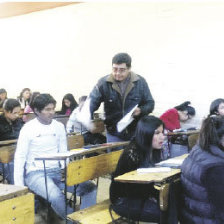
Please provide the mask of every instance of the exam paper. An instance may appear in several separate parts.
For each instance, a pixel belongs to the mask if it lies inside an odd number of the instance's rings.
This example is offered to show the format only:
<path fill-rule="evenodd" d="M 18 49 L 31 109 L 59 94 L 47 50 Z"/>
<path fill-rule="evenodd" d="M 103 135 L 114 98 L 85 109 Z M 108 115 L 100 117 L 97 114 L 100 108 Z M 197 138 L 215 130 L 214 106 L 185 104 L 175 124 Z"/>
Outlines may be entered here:
<path fill-rule="evenodd" d="M 166 172 L 170 172 L 171 170 L 171 168 L 169 167 L 157 167 L 159 168 L 155 167 L 157 168 L 141 168 L 137 169 L 137 173 L 153 173 Z"/>
<path fill-rule="evenodd" d="M 174 159 L 176 158 L 170 158 L 172 159 L 165 160 L 161 162 L 156 164 L 156 165 L 164 167 L 180 168 L 180 167 L 182 164 L 185 158 L 178 158 Z"/>
<path fill-rule="evenodd" d="M 124 130 L 134 119 L 132 115 L 135 109 L 137 108 L 138 104 L 134 107 L 134 108 L 121 119 L 117 124 L 117 128 L 118 132 L 120 132 Z"/>

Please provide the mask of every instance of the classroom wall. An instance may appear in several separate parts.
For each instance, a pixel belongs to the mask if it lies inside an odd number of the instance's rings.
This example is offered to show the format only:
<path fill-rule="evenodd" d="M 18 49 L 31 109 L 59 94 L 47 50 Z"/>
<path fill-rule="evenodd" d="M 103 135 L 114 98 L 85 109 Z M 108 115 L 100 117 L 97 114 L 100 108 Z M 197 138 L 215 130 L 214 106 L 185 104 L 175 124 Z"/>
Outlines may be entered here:
<path fill-rule="evenodd" d="M 194 120 L 198 125 L 202 118 L 208 114 L 208 109 L 211 101 L 216 98 L 223 97 L 223 78 L 224 68 L 223 63 L 224 41 L 224 2 L 163 2 L 100 2 L 89 2 L 61 7 L 8 18 L 0 19 L 0 58 L 1 64 L 0 69 L 1 79 L 0 88 L 6 88 L 10 97 L 17 97 L 23 87 L 30 87 L 33 91 L 50 92 L 58 102 L 57 108 L 60 108 L 63 95 L 69 92 L 73 93 L 76 99 L 82 95 L 88 95 L 99 78 L 111 71 L 111 59 L 117 52 L 127 52 L 133 57 L 132 70 L 145 77 L 148 83 L 156 103 L 154 112 L 159 115 L 166 110 L 179 104 L 186 100 L 190 100 L 197 111 L 197 116 Z"/>

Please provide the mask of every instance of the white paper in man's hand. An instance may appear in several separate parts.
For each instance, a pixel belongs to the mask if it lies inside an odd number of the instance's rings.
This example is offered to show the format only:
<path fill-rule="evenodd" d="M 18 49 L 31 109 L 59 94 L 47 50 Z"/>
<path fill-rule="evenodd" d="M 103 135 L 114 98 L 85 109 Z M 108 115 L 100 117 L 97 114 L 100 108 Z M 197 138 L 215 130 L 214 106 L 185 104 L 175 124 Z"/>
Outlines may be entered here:
<path fill-rule="evenodd" d="M 124 130 L 134 119 L 132 115 L 135 110 L 138 106 L 138 103 L 134 108 L 121 119 L 117 124 L 117 131 L 120 132 Z"/>

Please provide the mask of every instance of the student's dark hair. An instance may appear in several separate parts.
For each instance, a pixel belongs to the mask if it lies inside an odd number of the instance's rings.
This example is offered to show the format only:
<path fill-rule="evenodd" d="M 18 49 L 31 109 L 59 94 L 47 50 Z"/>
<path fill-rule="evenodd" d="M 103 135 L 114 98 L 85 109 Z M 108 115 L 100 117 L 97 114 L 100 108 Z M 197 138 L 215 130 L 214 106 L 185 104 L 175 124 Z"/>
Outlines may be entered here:
<path fill-rule="evenodd" d="M 224 117 L 215 115 L 210 115 L 212 116 L 209 116 L 203 121 L 199 137 L 199 144 L 202 150 L 204 150 L 210 152 L 210 147 L 211 145 L 220 146 L 220 139 L 224 134 Z M 222 146 L 220 148 L 224 150 Z"/>
<path fill-rule="evenodd" d="M 49 104 L 53 104 L 56 105 L 56 100 L 49 94 L 41 94 L 37 96 L 36 96 L 33 102 L 32 106 L 33 112 L 35 108 L 36 109 L 37 109 L 38 112 L 41 112 L 45 107 L 46 106 Z"/>
<path fill-rule="evenodd" d="M 185 102 L 175 107 L 178 111 L 187 111 L 189 115 L 194 116 L 195 114 L 195 108 L 191 106 L 188 105 L 192 103 L 189 101 L 185 101 Z"/>
<path fill-rule="evenodd" d="M 119 53 L 115 55 L 112 59 L 112 64 L 120 64 L 125 63 L 127 67 L 128 68 L 132 67 L 131 66 L 132 59 L 131 58 L 127 53 Z"/>
<path fill-rule="evenodd" d="M 26 88 L 22 89 L 22 90 L 18 98 L 21 100 L 23 97 L 23 93 L 26 91 L 31 91 L 30 88 Z"/>
<path fill-rule="evenodd" d="M 40 95 L 40 92 L 33 92 L 29 101 L 29 105 L 33 110 L 33 102 L 35 98 L 39 95 Z"/>
<path fill-rule="evenodd" d="M 151 116 L 145 116 L 141 118 L 138 122 L 135 133 L 135 138 L 136 144 L 140 147 L 138 147 L 140 151 L 141 149 L 143 154 L 148 154 L 149 152 L 149 156 L 152 163 L 154 160 L 153 155 L 152 142 L 155 131 L 159 126 L 163 125 L 164 128 L 164 126 L 163 122 L 159 118 L 149 115 Z M 156 151 L 160 154 L 160 150 L 153 150 Z"/>
<path fill-rule="evenodd" d="M 70 93 L 69 93 L 65 95 L 62 100 L 62 108 L 60 113 L 63 114 L 65 114 L 67 109 L 69 108 L 65 105 L 64 100 L 66 99 L 70 101 L 71 103 L 70 107 L 71 111 L 72 112 L 78 105 L 78 104 L 75 99 L 73 95 Z"/>
<path fill-rule="evenodd" d="M 22 107 L 21 106 L 18 100 L 10 98 L 6 100 L 5 101 L 3 105 L 3 109 L 7 111 L 8 112 L 12 112 L 14 108 L 18 107 Z"/>
<path fill-rule="evenodd" d="M 213 115 L 218 114 L 218 108 L 221 103 L 224 103 L 224 99 L 222 98 L 217 98 L 219 99 L 215 99 L 214 102 L 213 100 L 210 106 L 210 115 Z"/>

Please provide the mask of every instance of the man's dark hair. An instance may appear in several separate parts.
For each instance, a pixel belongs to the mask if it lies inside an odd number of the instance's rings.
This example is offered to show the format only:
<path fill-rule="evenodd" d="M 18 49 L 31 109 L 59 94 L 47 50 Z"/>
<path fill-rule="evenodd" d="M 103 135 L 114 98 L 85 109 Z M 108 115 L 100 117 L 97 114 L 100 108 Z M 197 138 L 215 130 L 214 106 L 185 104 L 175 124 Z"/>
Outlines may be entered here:
<path fill-rule="evenodd" d="M 52 104 L 56 105 L 56 100 L 49 94 L 41 94 L 37 96 L 36 97 L 33 102 L 32 106 L 33 112 L 35 108 L 36 109 L 37 109 L 38 112 L 41 112 L 48 104 Z"/>
<path fill-rule="evenodd" d="M 18 100 L 10 98 L 8 99 L 4 102 L 3 109 L 7 111 L 8 112 L 12 112 L 14 108 L 18 107 L 22 107 L 21 106 Z"/>
<path fill-rule="evenodd" d="M 119 53 L 115 55 L 112 60 L 112 65 L 115 64 L 120 64 L 125 63 L 128 69 L 129 67 L 130 69 L 132 60 L 131 57 L 126 53 Z"/>

